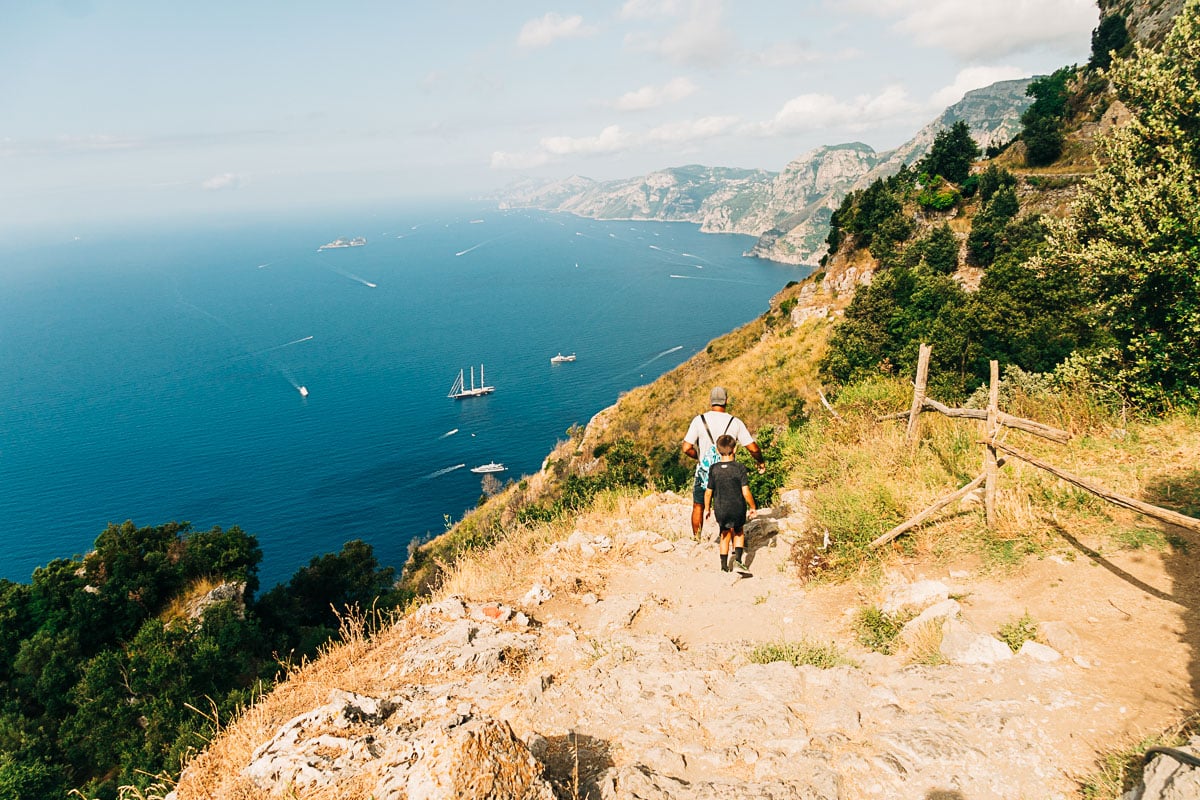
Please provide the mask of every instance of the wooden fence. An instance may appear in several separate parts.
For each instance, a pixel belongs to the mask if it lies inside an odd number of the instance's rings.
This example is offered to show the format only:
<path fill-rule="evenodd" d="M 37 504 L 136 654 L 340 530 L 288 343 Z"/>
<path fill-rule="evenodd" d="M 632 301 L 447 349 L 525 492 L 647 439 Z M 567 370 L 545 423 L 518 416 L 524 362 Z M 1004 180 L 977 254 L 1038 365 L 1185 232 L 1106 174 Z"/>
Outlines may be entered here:
<path fill-rule="evenodd" d="M 919 513 L 871 542 L 870 548 L 879 547 L 921 524 L 943 508 L 959 500 L 982 485 L 985 490 L 985 517 L 988 528 L 994 527 L 996 519 L 996 492 L 1000 467 L 1006 463 L 1000 452 L 1030 464 L 1118 506 L 1133 510 L 1169 524 L 1200 532 L 1200 520 L 1109 491 L 1082 478 L 1038 459 L 997 440 L 1002 428 L 1018 429 L 1062 444 L 1071 439 L 1071 433 L 1034 421 L 1014 416 L 999 410 L 999 369 L 997 360 L 990 361 L 989 401 L 986 409 L 951 408 L 926 396 L 930 346 L 923 343 L 920 347 L 913 400 L 909 411 L 880 417 L 878 421 L 907 419 L 906 440 L 913 447 L 918 440 L 920 414 L 926 410 L 940 413 L 947 417 L 983 420 L 985 436 L 981 443 L 984 447 L 983 470 L 980 475 L 955 491 L 941 498 Z"/>

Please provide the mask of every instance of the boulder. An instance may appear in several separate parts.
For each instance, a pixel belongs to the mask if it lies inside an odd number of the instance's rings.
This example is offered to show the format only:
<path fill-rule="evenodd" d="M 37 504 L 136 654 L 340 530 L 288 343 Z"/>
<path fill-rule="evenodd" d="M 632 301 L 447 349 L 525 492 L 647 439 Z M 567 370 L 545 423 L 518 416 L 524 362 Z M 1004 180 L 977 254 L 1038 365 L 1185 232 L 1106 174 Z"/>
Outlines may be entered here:
<path fill-rule="evenodd" d="M 927 608 L 916 617 L 905 624 L 901 632 L 901 638 L 906 639 L 914 634 L 926 624 L 938 620 L 955 619 L 961 614 L 961 606 L 956 600 L 946 599 Z"/>
<path fill-rule="evenodd" d="M 939 649 L 942 655 L 952 663 L 962 665 L 988 665 L 1011 659 L 1014 655 L 1008 646 L 994 637 L 976 632 L 962 622 L 955 620 L 948 620 L 944 627 L 943 638 Z"/>
<path fill-rule="evenodd" d="M 918 613 L 935 604 L 946 600 L 949 596 L 949 590 L 947 586 L 939 581 L 929 580 L 920 580 L 916 582 L 895 587 L 889 592 L 881 607 L 882 612 L 889 614 L 897 614 L 905 612 L 913 612 Z"/>
<path fill-rule="evenodd" d="M 1151 760 L 1144 771 L 1141 784 L 1122 795 L 1122 800 L 1197 800 L 1200 796 L 1200 769 L 1186 764 L 1169 755 L 1157 754 Z M 1178 749 L 1195 756 L 1200 756 L 1200 736 L 1193 736 L 1187 745 Z"/>
<path fill-rule="evenodd" d="M 1026 640 L 1018 651 L 1018 655 L 1026 656 L 1040 662 L 1047 663 L 1056 661 L 1061 658 L 1061 654 L 1052 648 L 1031 640 Z"/>
<path fill-rule="evenodd" d="M 394 800 L 554 800 L 554 793 L 549 783 L 541 777 L 543 766 L 513 734 L 507 723 L 484 717 L 470 720 L 464 724 L 434 731 L 431 737 L 414 747 L 416 759 L 406 771 L 398 769 L 384 776 L 376 786 L 375 798 Z"/>

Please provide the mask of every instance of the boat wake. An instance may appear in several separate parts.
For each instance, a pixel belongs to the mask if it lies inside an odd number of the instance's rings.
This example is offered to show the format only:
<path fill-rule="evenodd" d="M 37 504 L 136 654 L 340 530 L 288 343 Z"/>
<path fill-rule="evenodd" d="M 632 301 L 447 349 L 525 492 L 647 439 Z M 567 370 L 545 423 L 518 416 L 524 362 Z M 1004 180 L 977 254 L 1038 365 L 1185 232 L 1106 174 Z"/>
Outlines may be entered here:
<path fill-rule="evenodd" d="M 683 345 L 680 345 L 663 351 L 657 354 L 647 361 L 640 365 L 634 368 L 634 370 L 639 370 L 659 359 L 683 349 Z"/>
<path fill-rule="evenodd" d="M 377 284 L 368 281 L 361 277 L 343 270 L 331 267 L 330 268 L 331 271 L 346 278 L 360 283 L 369 288 L 377 288 Z"/>
<path fill-rule="evenodd" d="M 441 435 L 438 439 L 444 439 L 455 434 L 459 432 L 459 428 L 455 428 Z"/>
<path fill-rule="evenodd" d="M 314 336 L 310 335 L 286 343 L 266 348 L 250 354 L 250 355 L 255 356 L 281 349 L 294 345 L 312 340 Z"/>
<path fill-rule="evenodd" d="M 508 234 L 502 234 L 501 236 L 493 237 L 461 251 L 455 253 L 455 257 L 460 257 L 469 253 L 485 245 L 493 242 Z"/>
<path fill-rule="evenodd" d="M 437 470 L 423 477 L 422 480 L 428 480 L 442 476 L 454 471 L 465 467 L 465 464 L 461 463 L 460 464 Z"/>

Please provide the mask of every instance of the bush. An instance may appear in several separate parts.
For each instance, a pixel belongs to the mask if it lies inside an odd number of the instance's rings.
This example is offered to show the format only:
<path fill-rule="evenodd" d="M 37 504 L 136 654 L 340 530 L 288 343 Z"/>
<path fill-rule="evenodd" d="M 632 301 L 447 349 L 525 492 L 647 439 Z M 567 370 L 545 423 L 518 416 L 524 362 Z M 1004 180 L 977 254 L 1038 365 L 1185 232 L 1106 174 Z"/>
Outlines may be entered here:
<path fill-rule="evenodd" d="M 807 665 L 827 669 L 843 666 L 859 667 L 858 663 L 842 653 L 835 643 L 821 645 L 802 640 L 798 642 L 781 641 L 759 645 L 752 650 L 748 657 L 752 663 L 761 664 L 776 662 L 786 662 L 798 667 Z"/>
<path fill-rule="evenodd" d="M 874 651 L 887 655 L 892 654 L 896 641 L 906 622 L 912 618 L 888 614 L 875 607 L 862 608 L 856 615 L 854 625 L 857 638 L 860 644 Z"/>

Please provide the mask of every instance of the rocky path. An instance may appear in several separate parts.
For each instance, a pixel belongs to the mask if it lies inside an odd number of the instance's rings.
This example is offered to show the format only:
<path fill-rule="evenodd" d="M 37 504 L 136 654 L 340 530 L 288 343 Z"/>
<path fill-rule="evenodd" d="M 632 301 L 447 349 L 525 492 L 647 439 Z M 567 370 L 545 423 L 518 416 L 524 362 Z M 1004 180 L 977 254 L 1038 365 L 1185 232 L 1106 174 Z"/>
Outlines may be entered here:
<path fill-rule="evenodd" d="M 804 522 L 778 509 L 753 530 L 748 574 L 721 573 L 714 543 L 694 544 L 686 537 L 688 501 L 664 494 L 636 502 L 619 516 L 581 519 L 576 531 L 529 564 L 529 581 L 507 598 L 447 598 L 425 608 L 376 644 L 351 695 L 335 693 L 327 706 L 279 727 L 273 742 L 260 747 L 242 777 L 267 795 L 284 787 L 309 786 L 308 796 L 352 796 L 337 788 L 355 780 L 375 798 L 487 797 L 640 800 L 740 798 L 827 800 L 876 797 L 974 800 L 1077 797 L 1080 776 L 1093 770 L 1097 750 L 1167 725 L 1192 706 L 1190 606 L 1195 587 L 1167 578 L 1156 555 L 1139 551 L 1094 559 L 1055 556 L 1026 564 L 1019 574 L 987 577 L 965 568 L 924 576 L 902 563 L 875 588 L 799 585 L 786 568 L 793 534 Z M 941 636 L 937 666 L 911 664 L 912 649 L 882 656 L 855 643 L 853 616 L 866 605 L 918 611 Z M 803 642 L 835 645 L 855 663 L 831 668 L 751 661 L 755 646 Z M 999 624 L 1025 613 L 1038 620 L 1044 642 L 1014 654 L 993 636 Z"/>

